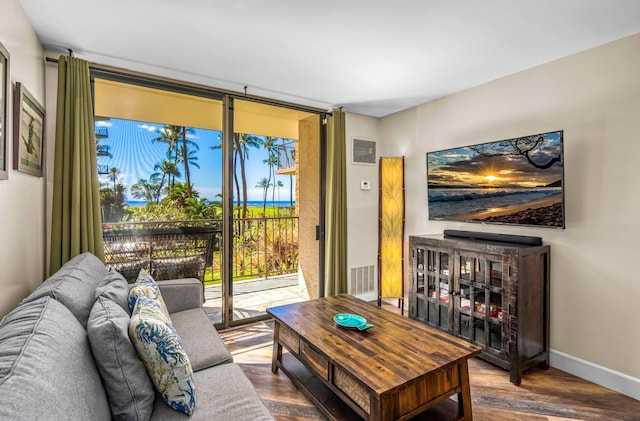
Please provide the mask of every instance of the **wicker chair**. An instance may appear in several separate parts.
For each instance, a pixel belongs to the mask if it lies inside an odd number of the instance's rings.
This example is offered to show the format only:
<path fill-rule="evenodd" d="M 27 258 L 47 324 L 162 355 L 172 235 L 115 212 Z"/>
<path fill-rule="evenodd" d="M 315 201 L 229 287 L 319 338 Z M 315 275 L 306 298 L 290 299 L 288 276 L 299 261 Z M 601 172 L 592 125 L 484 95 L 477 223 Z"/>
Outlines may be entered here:
<path fill-rule="evenodd" d="M 135 282 L 141 269 L 147 269 L 156 280 L 161 280 L 183 278 L 196 278 L 203 282 L 206 267 L 211 265 L 213 256 L 213 246 L 216 235 L 220 233 L 219 229 L 208 227 L 189 227 L 157 228 L 143 228 L 108 230 L 103 233 L 105 249 L 105 264 L 111 267 L 120 273 L 131 283 Z"/>

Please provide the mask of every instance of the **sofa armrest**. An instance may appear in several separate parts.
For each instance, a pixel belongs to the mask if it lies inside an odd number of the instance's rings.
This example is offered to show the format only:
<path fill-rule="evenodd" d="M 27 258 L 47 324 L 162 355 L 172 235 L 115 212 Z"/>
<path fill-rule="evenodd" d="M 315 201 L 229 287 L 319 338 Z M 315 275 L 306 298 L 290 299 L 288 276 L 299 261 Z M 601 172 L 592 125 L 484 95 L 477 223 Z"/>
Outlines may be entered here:
<path fill-rule="evenodd" d="M 204 301 L 203 292 L 203 285 L 197 278 L 185 278 L 184 279 L 162 280 L 156 282 L 160 289 L 161 294 L 169 312 L 170 313 L 201 307 Z"/>

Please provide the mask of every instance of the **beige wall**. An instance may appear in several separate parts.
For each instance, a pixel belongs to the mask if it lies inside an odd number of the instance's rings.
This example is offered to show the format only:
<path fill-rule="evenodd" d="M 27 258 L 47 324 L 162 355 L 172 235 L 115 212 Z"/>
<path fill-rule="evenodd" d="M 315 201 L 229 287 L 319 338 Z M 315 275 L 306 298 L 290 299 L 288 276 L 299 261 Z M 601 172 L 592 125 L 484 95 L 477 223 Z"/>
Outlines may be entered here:
<path fill-rule="evenodd" d="M 9 104 L 7 138 L 9 176 L 7 180 L 0 181 L 0 267 L 2 271 L 0 278 L 0 318 L 16 306 L 19 302 L 43 281 L 45 273 L 45 178 L 39 178 L 13 170 L 13 124 L 12 120 L 13 104 Z M 41 104 L 45 104 L 45 86 L 43 50 L 24 14 L 18 0 L 3 0 L 0 16 L 0 41 L 10 53 L 11 103 L 13 96 L 13 89 L 15 82 L 22 82 Z M 55 118 L 47 113 L 46 119 Z M 45 154 L 50 154 L 51 150 L 45 150 Z"/>
<path fill-rule="evenodd" d="M 587 368 L 591 365 L 599 366 L 603 373 L 613 369 L 628 387 L 640 386 L 640 335 L 636 324 L 640 281 L 636 266 L 640 226 L 640 34 L 571 56 L 385 117 L 380 120 L 378 136 L 386 147 L 406 156 L 406 234 L 440 233 L 446 228 L 538 236 L 551 245 L 551 334 L 552 362 L 574 361 Z M 426 152 L 435 150 L 549 131 L 564 130 L 566 209 L 566 229 L 562 230 L 427 221 Z M 352 235 L 362 239 L 362 234 L 350 231 Z M 637 388 L 634 397 L 640 398 Z"/>
<path fill-rule="evenodd" d="M 320 141 L 319 137 L 320 129 L 319 116 L 312 116 L 300 121 L 299 126 L 299 140 L 297 144 L 297 154 L 298 176 L 296 180 L 297 194 L 296 198 L 299 220 L 298 234 L 299 254 L 299 264 L 306 288 L 311 298 L 317 298 L 319 294 L 319 243 L 316 239 L 316 225 L 319 225 L 319 209 L 320 203 L 319 188 L 320 182 L 319 165 Z"/>
<path fill-rule="evenodd" d="M 378 119 L 355 114 L 347 113 L 345 120 L 345 132 L 347 168 L 347 211 L 348 241 L 347 249 L 348 259 L 348 269 L 373 265 L 377 286 L 378 220 L 378 198 L 379 190 L 377 161 L 379 157 L 385 155 L 382 149 L 384 145 L 378 141 Z M 376 165 L 370 165 L 356 164 L 352 163 L 352 146 L 353 138 L 376 142 Z M 377 291 L 372 293 L 359 295 L 360 298 L 367 300 L 377 300 Z M 360 181 L 370 181 L 371 190 L 360 190 Z M 347 276 L 351 277 L 350 269 Z M 347 284 L 351 285 L 351 278 Z"/>

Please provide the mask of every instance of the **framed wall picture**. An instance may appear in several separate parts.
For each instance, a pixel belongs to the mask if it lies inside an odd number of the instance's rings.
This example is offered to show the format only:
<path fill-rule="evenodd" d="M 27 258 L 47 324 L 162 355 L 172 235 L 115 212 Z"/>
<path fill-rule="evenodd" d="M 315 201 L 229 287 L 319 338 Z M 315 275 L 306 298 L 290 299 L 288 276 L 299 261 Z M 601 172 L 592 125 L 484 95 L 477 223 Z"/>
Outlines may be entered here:
<path fill-rule="evenodd" d="M 9 68 L 9 53 L 0 42 L 0 180 L 8 179 L 7 148 L 7 117 L 9 102 L 8 98 L 9 94 L 9 83 L 10 79 Z"/>
<path fill-rule="evenodd" d="M 40 177 L 43 175 L 44 155 L 44 121 L 45 113 L 44 109 L 21 83 L 17 82 L 15 87 L 14 96 L 14 169 Z"/>

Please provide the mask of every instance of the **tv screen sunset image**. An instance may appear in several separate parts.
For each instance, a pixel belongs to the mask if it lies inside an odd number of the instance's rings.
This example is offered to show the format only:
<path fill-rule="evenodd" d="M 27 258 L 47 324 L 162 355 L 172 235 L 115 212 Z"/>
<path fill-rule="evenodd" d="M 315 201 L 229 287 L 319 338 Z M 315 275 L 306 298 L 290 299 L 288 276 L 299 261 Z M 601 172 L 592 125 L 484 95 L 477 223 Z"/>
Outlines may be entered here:
<path fill-rule="evenodd" d="M 512 224 L 564 228 L 563 193 L 563 131 L 545 133 L 427 153 L 428 206 L 430 220 L 448 220 L 472 222 Z"/>

